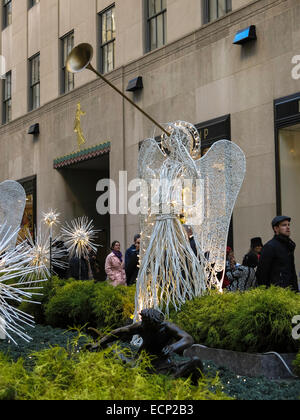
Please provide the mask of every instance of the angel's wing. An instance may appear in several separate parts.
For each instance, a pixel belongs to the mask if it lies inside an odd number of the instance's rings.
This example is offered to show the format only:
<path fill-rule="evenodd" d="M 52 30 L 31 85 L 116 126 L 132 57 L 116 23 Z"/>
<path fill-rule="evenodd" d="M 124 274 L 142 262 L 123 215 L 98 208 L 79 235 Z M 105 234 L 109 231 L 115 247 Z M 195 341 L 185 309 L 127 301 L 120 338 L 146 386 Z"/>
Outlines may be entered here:
<path fill-rule="evenodd" d="M 153 196 L 153 181 L 157 180 L 158 183 L 160 179 L 160 172 L 166 158 L 164 154 L 155 140 L 150 138 L 144 141 L 141 146 L 139 153 L 138 166 L 138 177 L 142 180 L 141 193 L 141 207 L 140 226 L 142 235 L 140 253 L 141 260 L 148 247 L 155 220 L 155 216 L 151 215 L 151 199 Z"/>
<path fill-rule="evenodd" d="M 26 195 L 24 189 L 20 183 L 14 181 L 8 180 L 0 183 L 0 225 L 5 225 L 7 228 L 2 230 L 2 235 L 5 235 L 8 229 L 12 232 L 19 228 L 21 224 L 26 202 Z M 11 242 L 11 246 L 15 246 L 17 235 L 16 235 Z"/>
<path fill-rule="evenodd" d="M 224 270 L 226 254 L 226 248 L 229 228 L 233 210 L 235 203 L 244 179 L 246 168 L 246 162 L 244 152 L 235 144 L 226 140 L 222 140 L 215 143 L 210 149 L 207 154 L 196 162 L 200 178 L 202 181 L 204 198 L 202 201 L 203 208 L 197 210 L 203 214 L 202 221 L 198 224 L 194 225 L 193 228 L 202 251 L 204 253 L 216 272 L 220 272 Z"/>

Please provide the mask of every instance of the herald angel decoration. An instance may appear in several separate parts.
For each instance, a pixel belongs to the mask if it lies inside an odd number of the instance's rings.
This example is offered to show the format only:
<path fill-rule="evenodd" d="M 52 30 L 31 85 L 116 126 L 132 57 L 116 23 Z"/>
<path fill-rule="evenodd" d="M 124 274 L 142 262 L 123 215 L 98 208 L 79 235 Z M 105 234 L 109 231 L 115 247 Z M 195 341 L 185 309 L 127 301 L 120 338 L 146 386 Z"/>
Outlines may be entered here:
<path fill-rule="evenodd" d="M 140 267 L 137 284 L 135 318 L 142 309 L 153 307 L 167 313 L 171 303 L 177 311 L 184 302 L 202 294 L 208 289 L 214 288 L 222 290 L 228 233 L 234 205 L 243 182 L 246 168 L 245 155 L 239 147 L 230 141 L 222 140 L 215 143 L 203 157 L 201 157 L 201 142 L 196 127 L 186 122 L 179 121 L 166 125 L 170 135 L 163 134 L 160 144 L 153 138 L 144 141 L 140 149 L 138 167 L 142 182 L 141 201 L 141 231 Z M 180 217 L 184 213 L 186 224 L 180 223 Z M 194 248 L 190 239 L 194 241 Z"/>

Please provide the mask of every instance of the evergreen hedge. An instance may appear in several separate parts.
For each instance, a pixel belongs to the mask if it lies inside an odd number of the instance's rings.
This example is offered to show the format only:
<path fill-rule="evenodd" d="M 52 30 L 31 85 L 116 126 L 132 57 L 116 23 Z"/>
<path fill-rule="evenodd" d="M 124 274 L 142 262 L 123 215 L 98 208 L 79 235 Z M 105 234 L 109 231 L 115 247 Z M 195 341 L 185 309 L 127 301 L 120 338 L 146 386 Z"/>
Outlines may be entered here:
<path fill-rule="evenodd" d="M 130 322 L 134 312 L 135 304 L 135 286 L 125 287 L 123 286 L 113 287 L 106 282 L 95 283 L 94 281 L 80 281 L 72 279 L 66 280 L 61 280 L 54 276 L 49 282 L 45 282 L 43 292 L 43 296 L 39 299 L 40 305 L 25 302 L 20 305 L 19 309 L 34 316 L 36 323 L 42 325 L 49 325 L 55 328 L 61 328 L 66 329 L 70 327 L 87 325 L 98 329 L 109 330 L 126 324 Z"/>
<path fill-rule="evenodd" d="M 195 341 L 209 347 L 219 348 L 236 351 L 261 353 L 271 351 L 275 351 L 283 353 L 293 353 L 298 351 L 300 347 L 300 342 L 292 338 L 292 320 L 294 316 L 300 314 L 300 295 L 289 290 L 276 287 L 267 288 L 261 287 L 245 292 L 226 292 L 222 295 L 214 292 L 188 302 L 182 307 L 180 312 L 171 314 L 172 321 L 183 328 L 194 337 Z"/>
<path fill-rule="evenodd" d="M 300 340 L 292 340 L 292 320 L 294 316 L 300 314 L 300 295 L 289 290 L 276 287 L 267 288 L 262 287 L 245 292 L 225 292 L 221 294 L 213 291 L 203 296 L 187 302 L 182 307 L 180 312 L 170 312 L 171 320 L 193 336 L 195 342 L 211 347 L 246 352 L 261 352 L 276 351 L 282 353 L 297 352 L 300 348 Z M 115 288 L 105 282 L 97 283 L 90 281 L 77 281 L 73 280 L 63 281 L 54 278 L 47 286 L 41 305 L 28 305 L 23 308 L 35 315 L 32 309 L 38 310 L 40 314 L 36 322 L 50 325 L 55 328 L 65 328 L 86 325 L 105 331 L 110 330 L 129 323 L 134 311 L 135 286 L 126 287 L 122 286 Z"/>

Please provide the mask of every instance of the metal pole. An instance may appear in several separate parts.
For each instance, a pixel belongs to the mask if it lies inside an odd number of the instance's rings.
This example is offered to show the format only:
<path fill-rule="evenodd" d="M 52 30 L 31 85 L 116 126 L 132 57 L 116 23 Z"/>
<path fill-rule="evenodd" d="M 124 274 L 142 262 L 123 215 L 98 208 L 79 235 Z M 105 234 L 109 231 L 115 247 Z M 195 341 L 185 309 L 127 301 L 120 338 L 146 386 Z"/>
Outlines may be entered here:
<path fill-rule="evenodd" d="M 160 124 L 156 121 L 147 113 L 129 98 L 120 90 L 107 79 L 101 74 L 96 70 L 94 68 L 90 63 L 86 68 L 92 71 L 105 82 L 111 87 L 118 93 L 133 106 L 137 109 L 145 116 L 154 124 L 168 136 L 170 136 L 170 133 Z"/>

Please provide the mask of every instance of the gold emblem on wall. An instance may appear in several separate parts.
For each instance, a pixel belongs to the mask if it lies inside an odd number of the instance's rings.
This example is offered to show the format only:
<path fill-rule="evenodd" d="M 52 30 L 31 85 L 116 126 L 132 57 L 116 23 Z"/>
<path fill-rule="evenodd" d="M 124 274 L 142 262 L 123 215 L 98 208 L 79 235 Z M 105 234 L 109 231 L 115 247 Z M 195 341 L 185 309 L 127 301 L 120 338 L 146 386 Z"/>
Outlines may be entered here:
<path fill-rule="evenodd" d="M 83 134 L 83 132 L 81 126 L 81 117 L 86 115 L 86 111 L 85 113 L 81 108 L 81 106 L 80 101 L 77 105 L 74 127 L 74 132 L 77 133 L 77 137 L 78 151 L 81 151 L 81 146 L 85 144 L 86 142 L 86 140 Z"/>

